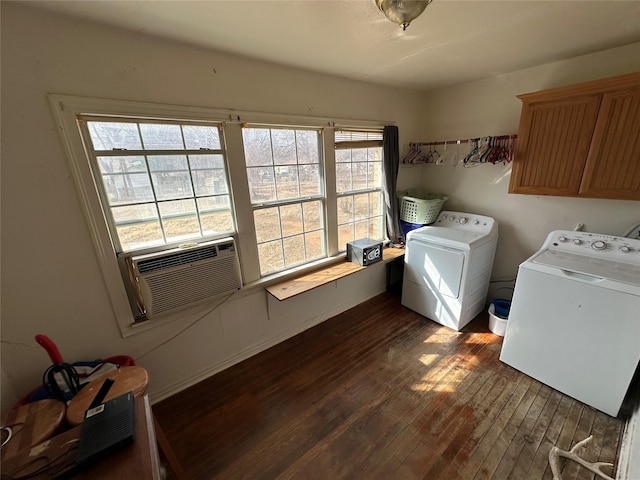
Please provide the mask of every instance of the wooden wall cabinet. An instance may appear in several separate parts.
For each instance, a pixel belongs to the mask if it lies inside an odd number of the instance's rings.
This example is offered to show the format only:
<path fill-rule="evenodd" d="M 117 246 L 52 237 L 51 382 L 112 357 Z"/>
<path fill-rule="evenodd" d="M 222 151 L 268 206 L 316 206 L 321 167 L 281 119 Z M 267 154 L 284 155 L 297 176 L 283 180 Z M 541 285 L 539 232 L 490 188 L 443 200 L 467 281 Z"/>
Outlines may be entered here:
<path fill-rule="evenodd" d="M 509 193 L 640 200 L 640 72 L 617 77 L 558 88 L 518 96 L 523 104 L 509 189 Z"/>

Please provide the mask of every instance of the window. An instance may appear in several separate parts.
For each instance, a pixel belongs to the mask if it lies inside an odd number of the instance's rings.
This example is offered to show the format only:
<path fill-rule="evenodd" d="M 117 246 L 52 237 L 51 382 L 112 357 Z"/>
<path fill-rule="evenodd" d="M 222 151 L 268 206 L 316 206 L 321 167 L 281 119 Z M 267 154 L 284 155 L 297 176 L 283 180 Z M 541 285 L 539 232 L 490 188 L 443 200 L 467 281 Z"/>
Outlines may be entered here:
<path fill-rule="evenodd" d="M 326 236 L 324 206 L 324 192 L 322 170 L 321 133 L 317 129 L 249 127 L 243 127 L 243 141 L 251 205 L 253 213 L 261 275 L 277 272 L 326 256 Z"/>
<path fill-rule="evenodd" d="M 361 238 L 369 238 L 380 241 L 384 236 L 384 220 L 382 178 L 382 131 L 340 130 L 335 132 L 335 159 L 337 204 L 338 244 L 340 252 L 346 250 L 346 243 Z"/>
<path fill-rule="evenodd" d="M 221 133 L 219 125 L 157 121 L 146 122 L 123 118 L 116 119 L 84 116 L 81 120 L 101 181 L 103 209 L 109 213 L 109 228 L 118 254 L 231 234 L 235 229 L 225 165 L 225 153 L 221 146 Z"/>
<path fill-rule="evenodd" d="M 104 279 L 121 333 L 127 336 L 180 317 L 169 312 L 164 320 L 148 309 L 149 300 L 160 298 L 140 287 L 140 276 L 134 267 L 149 257 L 168 259 L 178 247 L 233 238 L 233 264 L 241 263 L 237 277 L 245 284 L 259 284 L 264 277 L 281 276 L 314 262 L 333 261 L 352 239 L 367 237 L 382 240 L 384 229 L 381 195 L 382 128 L 372 121 L 355 128 L 335 128 L 335 119 L 265 114 L 80 97 L 51 94 L 49 98 L 67 155 Z M 173 300 L 175 290 L 169 289 L 162 299 Z"/>

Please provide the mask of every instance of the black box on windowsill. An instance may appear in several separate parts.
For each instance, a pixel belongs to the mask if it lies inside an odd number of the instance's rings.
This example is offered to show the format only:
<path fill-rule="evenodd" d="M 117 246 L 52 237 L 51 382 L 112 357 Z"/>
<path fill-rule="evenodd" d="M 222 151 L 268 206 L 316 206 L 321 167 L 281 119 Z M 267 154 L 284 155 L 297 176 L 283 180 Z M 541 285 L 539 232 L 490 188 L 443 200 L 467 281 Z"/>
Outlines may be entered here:
<path fill-rule="evenodd" d="M 367 266 L 382 260 L 383 256 L 382 250 L 383 246 L 382 242 L 373 240 L 368 238 L 360 239 L 347 243 L 347 252 L 346 256 L 347 260 L 362 266 Z"/>

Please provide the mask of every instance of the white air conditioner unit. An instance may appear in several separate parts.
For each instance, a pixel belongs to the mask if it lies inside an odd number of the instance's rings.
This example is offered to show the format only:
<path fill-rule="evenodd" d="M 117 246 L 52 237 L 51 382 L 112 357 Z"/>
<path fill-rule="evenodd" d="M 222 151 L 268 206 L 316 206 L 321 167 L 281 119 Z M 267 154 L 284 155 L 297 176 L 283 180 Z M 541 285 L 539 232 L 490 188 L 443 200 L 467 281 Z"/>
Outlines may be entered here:
<path fill-rule="evenodd" d="M 242 285 L 239 263 L 233 237 L 199 244 L 190 247 L 174 249 L 158 253 L 136 256 L 132 258 L 133 265 L 148 319 L 222 295 L 238 290 Z"/>

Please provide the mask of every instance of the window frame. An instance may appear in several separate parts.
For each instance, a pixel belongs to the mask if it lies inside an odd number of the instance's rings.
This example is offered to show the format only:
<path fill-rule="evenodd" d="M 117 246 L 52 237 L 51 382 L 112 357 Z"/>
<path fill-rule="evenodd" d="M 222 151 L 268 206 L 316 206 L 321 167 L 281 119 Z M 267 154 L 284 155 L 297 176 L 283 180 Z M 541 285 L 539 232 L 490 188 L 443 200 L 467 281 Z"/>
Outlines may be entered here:
<path fill-rule="evenodd" d="M 224 144 L 224 126 L 222 121 L 200 121 L 156 118 L 152 119 L 133 117 L 108 115 L 84 114 L 76 117 L 77 124 L 83 136 L 83 141 L 91 138 L 88 123 L 93 122 L 107 122 L 130 123 L 138 126 L 142 124 L 157 124 L 185 126 L 205 126 L 217 129 L 221 144 L 219 149 L 187 149 L 161 150 L 149 149 L 125 150 L 127 155 L 117 150 L 95 150 L 90 139 L 85 142 L 85 149 L 96 186 L 99 191 L 99 197 L 115 251 L 119 257 L 127 257 L 165 251 L 177 247 L 181 244 L 194 242 L 199 243 L 232 236 L 237 238 L 237 223 L 235 217 L 233 196 L 230 183 L 227 153 Z M 224 163 L 224 175 L 228 190 L 226 194 L 229 201 L 229 208 L 231 212 L 232 230 L 189 238 L 175 240 L 162 243 L 134 249 L 127 249 L 123 248 L 117 226 L 102 178 L 103 174 L 99 166 L 99 157 L 114 156 L 143 156 L 148 157 L 162 155 L 183 155 L 187 156 L 192 155 L 221 155 Z M 187 161 L 191 184 L 194 189 L 191 196 L 178 199 L 194 199 L 199 227 L 201 229 L 200 213 L 197 208 L 197 202 L 198 196 L 193 183 L 191 162 Z M 148 168 L 143 172 L 148 175 L 154 195 L 154 199 L 144 203 L 152 204 L 157 208 L 163 203 L 170 201 L 166 199 L 159 199 L 155 194 L 155 189 L 151 180 L 152 171 Z M 158 210 L 158 218 L 164 239 L 165 235 L 160 213 Z"/>
<path fill-rule="evenodd" d="M 245 166 L 247 173 L 253 169 L 268 167 L 274 170 L 274 191 L 276 198 L 278 194 L 276 172 L 278 167 L 290 165 L 278 164 L 273 157 L 273 130 L 289 130 L 295 132 L 301 131 L 314 132 L 317 137 L 318 157 L 318 163 L 299 163 L 296 153 L 296 163 L 289 166 L 312 165 L 318 165 L 318 193 L 311 195 L 299 195 L 295 197 L 257 201 L 252 200 L 250 205 L 254 222 L 254 229 L 257 233 L 255 219 L 256 212 L 272 208 L 279 208 L 294 205 L 300 205 L 303 224 L 300 234 L 304 236 L 304 203 L 320 202 L 320 208 L 322 240 L 324 246 L 322 255 L 287 267 L 284 246 L 285 239 L 290 237 L 282 233 L 282 223 L 280 227 L 280 237 L 261 242 L 255 241 L 259 256 L 260 245 L 275 241 L 281 241 L 283 268 L 272 270 L 266 273 L 262 273 L 262 267 L 259 265 L 261 278 L 273 276 L 323 259 L 327 257 L 326 193 L 326 186 L 324 162 L 324 131 L 323 127 L 287 125 L 249 124 L 245 123 L 242 127 L 245 158 Z M 262 166 L 250 165 L 246 162 L 246 156 L 245 131 L 250 129 L 263 129 L 269 131 L 271 146 L 271 164 Z M 248 178 L 247 186 L 250 192 L 252 188 L 251 183 Z M 294 132 L 295 143 L 297 146 L 297 137 Z M 300 181 L 299 176 L 297 183 L 300 188 Z"/>
<path fill-rule="evenodd" d="M 118 260 L 98 191 L 101 180 L 95 177 L 90 167 L 87 149 L 80 132 L 77 116 L 92 115 L 195 122 L 222 123 L 224 136 L 221 140 L 227 153 L 227 173 L 237 232 L 236 243 L 239 255 L 243 280 L 243 290 L 249 292 L 254 288 L 263 288 L 269 284 L 291 278 L 329 264 L 344 260 L 345 255 L 337 250 L 337 203 L 335 169 L 335 151 L 334 130 L 351 129 L 381 128 L 394 122 L 341 119 L 284 114 L 261 113 L 188 106 L 183 106 L 57 94 L 48 94 L 49 103 L 80 203 L 96 253 L 100 269 L 121 335 L 127 337 L 212 307 L 206 304 L 168 316 L 167 320 L 136 323 L 119 267 Z M 254 228 L 242 140 L 242 123 L 290 127 L 298 126 L 322 129 L 322 143 L 324 174 L 326 258 L 261 278 L 257 251 L 257 242 Z"/>
<path fill-rule="evenodd" d="M 379 169 L 380 185 L 373 187 L 368 186 L 365 188 L 337 191 L 337 182 L 336 185 L 336 194 L 338 203 L 341 198 L 352 197 L 354 200 L 357 195 L 371 194 L 377 192 L 379 196 L 378 203 L 379 215 L 373 216 L 368 215 L 366 218 L 369 222 L 373 218 L 378 217 L 382 224 L 381 238 L 376 240 L 386 240 L 386 228 L 383 227 L 386 220 L 386 216 L 384 210 L 384 185 L 383 136 L 383 127 L 375 129 L 355 128 L 343 128 L 335 130 L 345 133 L 351 132 L 357 134 L 372 134 L 379 135 L 381 139 L 351 140 L 335 140 L 335 151 L 340 150 L 349 150 L 360 149 L 379 148 L 381 155 Z M 336 160 L 335 164 L 336 172 L 338 165 L 348 163 L 352 168 L 355 163 L 361 163 L 370 164 L 368 158 L 366 162 L 339 162 Z M 351 223 L 355 226 L 355 221 L 341 224 L 338 222 L 337 226 L 339 231 L 341 225 L 345 225 Z M 338 245 L 339 252 L 346 252 L 346 245 L 342 248 Z"/>

